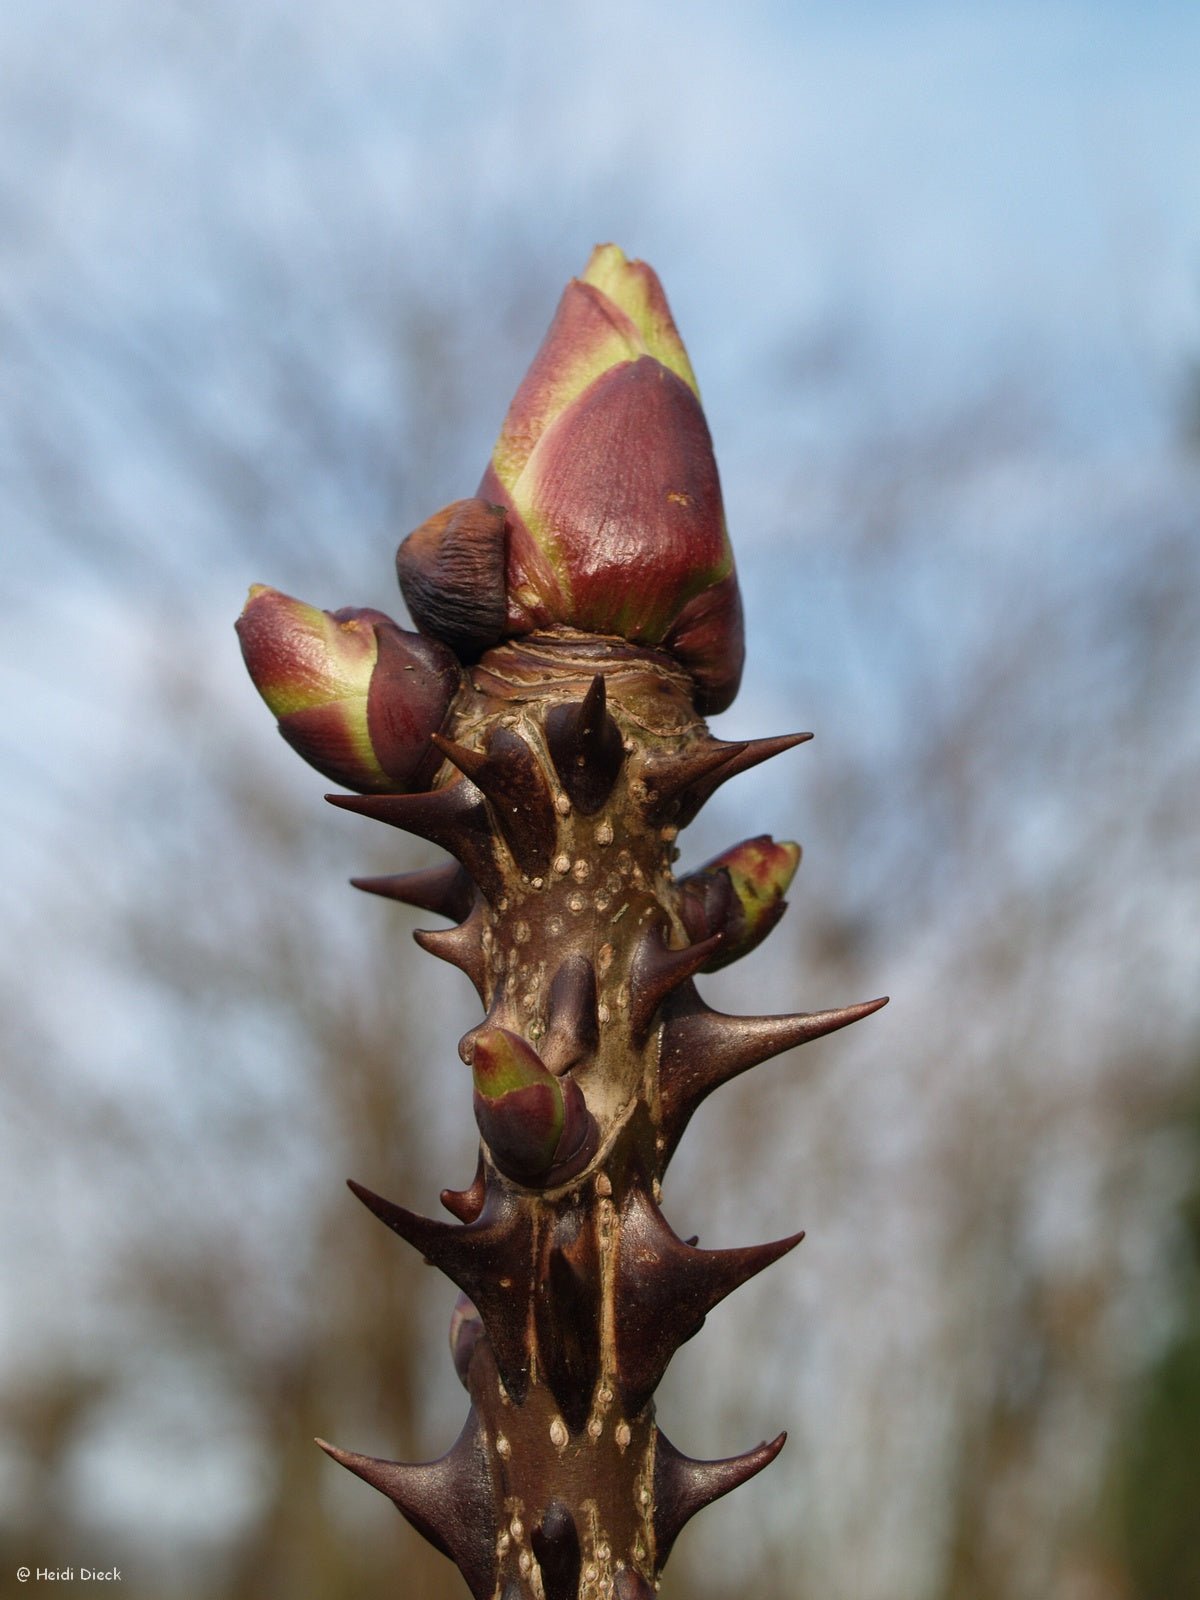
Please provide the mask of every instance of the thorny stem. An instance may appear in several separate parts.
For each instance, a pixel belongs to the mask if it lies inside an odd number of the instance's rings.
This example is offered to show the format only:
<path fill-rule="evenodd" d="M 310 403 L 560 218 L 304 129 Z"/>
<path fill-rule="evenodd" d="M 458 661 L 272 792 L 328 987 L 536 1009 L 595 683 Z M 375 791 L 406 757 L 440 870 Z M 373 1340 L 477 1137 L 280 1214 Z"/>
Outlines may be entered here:
<path fill-rule="evenodd" d="M 441 1197 L 454 1222 L 432 1221 L 352 1184 L 369 1209 L 460 1287 L 450 1342 L 471 1406 L 456 1444 L 436 1462 L 408 1465 L 323 1448 L 389 1497 L 419 1531 L 458 1564 L 475 1600 L 647 1600 L 685 1522 L 772 1461 L 784 1436 L 728 1461 L 689 1461 L 656 1427 L 653 1394 L 674 1352 L 727 1294 L 792 1248 L 801 1236 L 741 1249 L 704 1250 L 676 1236 L 660 1211 L 662 1175 L 695 1109 L 719 1085 L 763 1060 L 866 1016 L 884 1000 L 810 1015 L 745 1017 L 714 1012 L 697 993 L 695 977 L 747 954 L 778 922 L 800 847 L 752 837 L 676 881 L 676 837 L 721 784 L 809 736 L 720 742 L 701 720 L 733 702 L 744 660 L 741 606 L 712 447 L 690 363 L 653 270 L 605 244 L 567 287 L 545 340 L 511 404 L 477 496 L 439 510 L 401 544 L 396 569 L 416 633 L 371 610 L 324 611 L 256 585 L 237 627 L 249 670 L 290 745 L 353 793 L 329 796 L 337 805 L 415 833 L 450 852 L 451 863 L 402 876 L 356 880 L 360 888 L 446 916 L 452 926 L 417 934 L 419 944 L 469 975 L 485 1013 L 458 1046 L 472 1072 L 481 1146 L 476 1180 Z"/>
<path fill-rule="evenodd" d="M 722 745 L 695 714 L 685 673 L 657 652 L 560 628 L 490 650 L 469 674 L 438 745 L 448 757 L 427 794 L 331 798 L 334 803 L 435 839 L 461 863 L 431 891 L 429 873 L 363 882 L 361 887 L 456 915 L 457 927 L 421 941 L 472 976 L 486 1017 L 459 1045 L 465 1060 L 490 1030 L 500 1028 L 530 1043 L 557 1077 L 582 1091 L 586 1160 L 523 1182 L 505 1175 L 485 1139 L 477 1184 L 445 1199 L 458 1224 L 428 1221 L 354 1185 L 367 1207 L 457 1282 L 483 1321 L 462 1369 L 472 1403 L 464 1430 L 447 1457 L 415 1467 L 325 1449 L 389 1496 L 416 1527 L 457 1562 L 476 1600 L 626 1600 L 650 1594 L 678 1533 L 694 1512 L 764 1468 L 781 1448 L 784 1436 L 729 1461 L 693 1462 L 676 1451 L 655 1424 L 653 1393 L 671 1356 L 725 1295 L 793 1247 L 801 1236 L 738 1250 L 702 1250 L 676 1237 L 659 1209 L 664 1169 L 693 1110 L 717 1085 L 766 1057 L 854 1021 L 883 1002 L 808 1016 L 738 1019 L 709 1010 L 691 981 L 717 953 L 722 935 L 689 941 L 672 870 L 677 832 L 721 782 L 794 740 Z"/>

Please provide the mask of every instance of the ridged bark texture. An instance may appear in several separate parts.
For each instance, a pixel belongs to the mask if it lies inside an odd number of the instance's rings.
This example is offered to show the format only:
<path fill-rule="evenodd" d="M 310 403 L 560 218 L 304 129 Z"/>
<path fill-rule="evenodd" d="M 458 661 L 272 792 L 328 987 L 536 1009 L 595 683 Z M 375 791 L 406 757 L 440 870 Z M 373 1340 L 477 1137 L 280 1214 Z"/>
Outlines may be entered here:
<path fill-rule="evenodd" d="M 695 683 L 668 654 L 557 627 L 491 648 L 471 667 L 436 744 L 444 761 L 424 794 L 331 796 L 335 804 L 408 830 L 445 847 L 458 863 L 394 878 L 358 880 L 359 887 L 447 916 L 454 926 L 417 935 L 422 947 L 466 971 L 480 995 L 485 1019 L 460 1042 L 460 1055 L 475 1066 L 475 1107 L 483 1138 L 476 1182 L 442 1197 L 454 1221 L 429 1220 L 353 1184 L 356 1194 L 377 1216 L 461 1288 L 452 1345 L 471 1403 L 459 1440 L 439 1461 L 411 1466 L 324 1448 L 388 1496 L 416 1528 L 457 1563 L 475 1600 L 632 1600 L 651 1595 L 678 1533 L 697 1511 L 758 1472 L 778 1454 L 784 1435 L 732 1459 L 702 1463 L 681 1455 L 656 1426 L 653 1393 L 672 1355 L 723 1297 L 792 1248 L 801 1235 L 742 1249 L 705 1250 L 676 1236 L 660 1210 L 662 1174 L 694 1110 L 713 1089 L 758 1062 L 858 1019 L 884 1001 L 796 1017 L 733 1017 L 709 1009 L 692 980 L 722 960 L 726 891 L 689 902 L 672 872 L 677 834 L 721 783 L 807 736 L 727 744 L 712 737 L 694 708 Z"/>

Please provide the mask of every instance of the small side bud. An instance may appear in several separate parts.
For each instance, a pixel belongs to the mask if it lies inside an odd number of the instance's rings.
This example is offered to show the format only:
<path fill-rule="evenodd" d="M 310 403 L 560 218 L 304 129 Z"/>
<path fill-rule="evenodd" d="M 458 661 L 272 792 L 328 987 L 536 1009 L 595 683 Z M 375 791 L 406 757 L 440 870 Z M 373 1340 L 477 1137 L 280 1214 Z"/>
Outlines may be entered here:
<path fill-rule="evenodd" d="M 454 1367 L 461 1381 L 466 1388 L 472 1358 L 480 1339 L 485 1337 L 483 1322 L 473 1302 L 466 1294 L 460 1293 L 452 1312 L 449 1331 L 449 1340 Z"/>
<path fill-rule="evenodd" d="M 744 629 L 742 605 L 736 576 L 731 572 L 727 577 L 699 594 L 684 606 L 663 643 L 692 676 L 695 686 L 694 701 L 700 716 L 709 717 L 729 708 L 737 694 L 744 664 Z"/>
<path fill-rule="evenodd" d="M 642 1574 L 631 1568 L 624 1568 L 618 1572 L 614 1580 L 613 1594 L 615 1600 L 654 1600 L 655 1592 L 654 1586 Z"/>
<path fill-rule="evenodd" d="M 429 740 L 442 726 L 462 677 L 457 662 L 441 644 L 402 629 L 382 613 L 365 607 L 326 612 L 263 585 L 254 585 L 236 626 L 246 665 L 258 691 L 278 721 L 281 734 L 311 765 L 335 782 L 365 794 L 425 787 L 442 758 Z"/>
<path fill-rule="evenodd" d="M 581 1550 L 578 1529 L 566 1505 L 561 1500 L 553 1499 L 547 1507 L 540 1522 L 532 1529 L 530 1541 L 541 1571 L 542 1589 L 547 1600 L 574 1600 L 578 1593 L 581 1562 Z"/>
<path fill-rule="evenodd" d="M 725 937 L 704 970 L 713 971 L 743 956 L 758 946 L 778 923 L 786 907 L 785 894 L 795 874 L 801 855 L 800 845 L 790 842 L 777 843 L 767 835 L 761 835 L 732 847 L 680 881 L 680 913 L 693 942 L 720 932 Z"/>
<path fill-rule="evenodd" d="M 596 1129 L 579 1087 L 572 1079 L 555 1077 L 525 1040 L 505 1028 L 485 1027 L 468 1036 L 475 1088 L 474 1105 L 477 1123 L 497 1167 L 509 1177 L 528 1186 L 547 1187 L 564 1180 L 585 1165 L 595 1148 Z"/>
<path fill-rule="evenodd" d="M 396 557 L 398 581 L 412 616 L 422 632 L 442 641 L 464 660 L 472 660 L 503 636 L 506 613 L 505 584 L 505 510 L 481 498 L 457 501 L 431 516 L 401 543 Z"/>

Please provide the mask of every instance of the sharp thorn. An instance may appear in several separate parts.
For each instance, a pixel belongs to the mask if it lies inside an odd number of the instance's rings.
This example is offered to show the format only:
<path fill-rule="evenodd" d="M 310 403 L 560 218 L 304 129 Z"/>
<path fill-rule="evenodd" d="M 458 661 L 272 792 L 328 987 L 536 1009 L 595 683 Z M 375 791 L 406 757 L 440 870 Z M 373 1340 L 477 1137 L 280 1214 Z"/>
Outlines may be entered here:
<path fill-rule="evenodd" d="M 524 740 L 512 730 L 500 726 L 491 735 L 486 753 L 476 751 L 438 735 L 431 736 L 438 749 L 484 794 L 492 806 L 496 822 L 518 866 L 529 876 L 545 873 L 553 856 L 557 825 L 552 799 L 534 754 Z"/>
<path fill-rule="evenodd" d="M 582 702 L 559 705 L 551 709 L 546 720 L 547 747 L 564 788 L 573 806 L 584 815 L 591 815 L 600 809 L 612 791 L 624 759 L 623 743 L 619 729 L 607 712 L 605 678 L 601 672 L 595 676 Z"/>
<path fill-rule="evenodd" d="M 455 928 L 434 930 L 414 929 L 413 938 L 422 949 L 457 967 L 469 977 L 483 1003 L 487 1005 L 487 966 L 482 939 L 484 915 L 482 902 L 477 900 L 468 918 Z"/>
<path fill-rule="evenodd" d="M 603 728 L 607 712 L 606 699 L 606 681 L 603 673 L 596 673 L 578 709 L 576 728 L 579 739 L 585 744 L 596 739 Z"/>
<path fill-rule="evenodd" d="M 733 1249 L 701 1250 L 685 1244 L 673 1231 L 642 1181 L 636 1182 L 622 1216 L 614 1295 L 617 1373 L 628 1415 L 637 1415 L 653 1393 L 676 1349 L 699 1331 L 709 1311 L 742 1284 L 795 1247 L 803 1237 L 802 1233 L 761 1245 Z"/>
<path fill-rule="evenodd" d="M 357 1198 L 393 1231 L 420 1252 L 428 1263 L 437 1267 L 473 1301 L 483 1321 L 505 1386 L 515 1401 L 523 1401 L 529 1377 L 529 1354 L 524 1344 L 525 1312 L 533 1293 L 531 1220 L 511 1194 L 497 1186 L 489 1188 L 481 1214 L 467 1226 L 456 1226 L 419 1215 L 389 1201 L 351 1180 L 348 1185 Z"/>
<path fill-rule="evenodd" d="M 473 1406 L 458 1440 L 448 1453 L 433 1462 L 413 1464 L 394 1462 L 342 1450 L 320 1439 L 315 1442 L 333 1459 L 387 1496 L 418 1532 L 458 1566 L 475 1600 L 491 1600 L 495 1582 L 495 1552 L 491 1526 L 493 1496 L 487 1453 Z"/>
<path fill-rule="evenodd" d="M 701 785 L 711 780 L 713 789 L 719 780 L 714 776 L 723 771 L 730 760 L 746 748 L 745 742 L 727 742 L 708 738 L 684 750 L 666 753 L 646 761 L 639 774 L 647 792 L 648 818 L 656 823 L 672 820 L 683 813 L 693 816 L 701 801 L 688 813 L 687 803 Z"/>
<path fill-rule="evenodd" d="M 478 752 L 439 733 L 433 733 L 430 740 L 441 754 L 478 787 L 483 788 L 477 781 L 477 776 L 487 765 L 487 758 L 482 752 Z"/>
<path fill-rule="evenodd" d="M 847 1007 L 808 1014 L 769 1016 L 736 1016 L 709 1009 L 691 985 L 671 1002 L 663 1033 L 659 1072 L 663 1132 L 669 1152 L 675 1147 L 694 1111 L 713 1090 L 754 1066 L 795 1047 L 838 1030 L 884 1007 L 887 996 Z"/>
<path fill-rule="evenodd" d="M 729 753 L 727 760 L 692 784 L 684 797 L 677 820 L 681 827 L 688 824 L 717 789 L 732 778 L 773 757 L 813 738 L 810 732 L 798 733 L 744 741 L 739 746 L 727 746 Z"/>
<path fill-rule="evenodd" d="M 463 1191 L 454 1191 L 448 1188 L 442 1190 L 439 1197 L 443 1206 L 462 1223 L 467 1224 L 475 1221 L 482 1211 L 486 1195 L 486 1179 L 482 1148 L 478 1154 L 476 1171 L 471 1184 Z"/>
<path fill-rule="evenodd" d="M 758 1474 L 776 1458 L 786 1440 L 785 1432 L 741 1456 L 714 1461 L 700 1461 L 685 1456 L 677 1450 L 660 1430 L 656 1428 L 654 1470 L 654 1522 L 657 1566 L 662 1569 L 680 1531 L 697 1512 Z"/>
<path fill-rule="evenodd" d="M 496 888 L 498 880 L 489 815 L 480 794 L 472 783 L 459 780 L 439 789 L 416 794 L 370 795 L 327 794 L 326 800 L 333 805 L 411 832 L 445 849 L 461 863 L 485 894 Z"/>
<path fill-rule="evenodd" d="M 449 1241 L 466 1231 L 420 1215 L 385 1199 L 354 1180 L 348 1180 L 348 1186 L 355 1197 L 394 1232 L 419 1251 L 427 1263 L 437 1266 L 457 1282 L 457 1275 L 447 1264 L 452 1258 L 453 1248 Z M 466 1283 L 458 1285 L 470 1294 Z"/>
<path fill-rule="evenodd" d="M 674 991 L 700 971 L 720 947 L 724 936 L 720 932 L 681 949 L 672 949 L 665 944 L 665 926 L 660 924 L 646 930 L 632 959 L 629 978 L 630 993 L 629 1026 L 635 1046 L 645 1041 L 659 1007 Z"/>
<path fill-rule="evenodd" d="M 432 867 L 395 875 L 351 878 L 350 883 L 358 889 L 445 916 L 456 922 L 467 919 L 475 899 L 475 889 L 470 877 L 462 866 L 454 862 L 446 862 Z"/>

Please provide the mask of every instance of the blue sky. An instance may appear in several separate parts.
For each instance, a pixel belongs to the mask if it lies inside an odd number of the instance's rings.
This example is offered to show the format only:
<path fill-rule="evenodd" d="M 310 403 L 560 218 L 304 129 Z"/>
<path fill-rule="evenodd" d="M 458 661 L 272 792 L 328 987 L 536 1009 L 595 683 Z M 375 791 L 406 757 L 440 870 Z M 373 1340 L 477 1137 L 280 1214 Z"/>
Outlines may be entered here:
<path fill-rule="evenodd" d="M 0 29 L 7 65 L 5 187 L 27 213 L 49 213 L 57 228 L 5 250 L 0 286 L 10 307 L 80 257 L 111 293 L 175 306 L 230 292 L 220 281 L 230 234 L 265 252 L 291 227 L 320 265 L 355 247 L 426 253 L 450 276 L 483 253 L 489 230 L 523 227 L 561 278 L 607 233 L 661 265 L 690 338 L 705 337 L 709 384 L 718 394 L 794 325 L 802 330 L 827 318 L 866 318 L 894 367 L 920 390 L 961 385 L 986 364 L 1033 361 L 1058 367 L 1073 405 L 1092 406 L 1097 427 L 1116 422 L 1100 390 L 1134 384 L 1134 362 L 1164 365 L 1200 330 L 1200 119 L 1196 107 L 1200 13 L 1185 4 L 645 5 L 484 7 L 212 5 L 193 17 L 128 1 L 100 8 L 70 2 L 8 13 Z"/>
<path fill-rule="evenodd" d="M 0 16 L 0 336 L 0 513 L 32 560 L 9 568 L 24 601 L 11 633 L 14 694 L 58 734 L 35 758 L 70 772 L 121 711 L 128 689 L 99 694 L 90 661 L 136 676 L 145 611 L 125 576 L 61 572 L 54 608 L 74 618 L 56 669 L 31 671 L 46 624 L 46 534 L 55 516 L 25 439 L 40 426 L 81 476 L 75 515 L 186 568 L 191 550 L 205 555 L 187 582 L 218 614 L 252 577 L 288 584 L 289 573 L 230 564 L 220 519 L 163 423 L 163 390 L 235 457 L 286 478 L 303 450 L 282 410 L 273 350 L 298 356 L 323 387 L 350 453 L 357 433 L 396 404 L 390 331 L 415 300 L 462 311 L 475 343 L 456 351 L 446 382 L 461 391 L 460 432 L 410 472 L 413 519 L 473 486 L 498 422 L 561 284 L 599 238 L 612 237 L 659 268 L 701 377 L 754 622 L 770 609 L 779 497 L 796 477 L 806 499 L 793 538 L 821 516 L 827 475 L 875 439 L 956 419 L 993 392 L 1026 432 L 1016 492 L 1025 531 L 1000 517 L 991 547 L 1027 548 L 1039 524 L 1120 498 L 1171 446 L 1181 375 L 1200 347 L 1200 9 L 1168 4 L 530 4 L 500 12 L 481 4 L 226 3 L 189 8 L 52 0 Z M 395 607 L 377 484 L 335 465 L 313 488 L 311 516 L 355 541 L 385 540 L 376 592 L 349 597 Z M 528 277 L 522 337 L 491 337 L 488 298 Z M 850 647 L 818 605 L 814 654 Z M 407 465 L 411 415 L 395 417 L 397 458 Z"/>
<path fill-rule="evenodd" d="M 388 475 L 358 442 L 390 427 L 413 521 L 474 487 L 499 421 L 562 283 L 608 237 L 659 269 L 704 389 L 746 588 L 751 665 L 736 732 L 786 728 L 798 699 L 821 737 L 815 759 L 778 783 L 756 826 L 800 831 L 820 774 L 845 772 L 856 740 L 874 749 L 871 782 L 892 784 L 913 712 L 932 720 L 1026 601 L 1062 611 L 1062 652 L 1035 711 L 1000 692 L 973 758 L 1010 811 L 980 832 L 995 857 L 948 887 L 944 921 L 888 955 L 886 983 L 911 984 L 907 1016 L 920 1018 L 921 937 L 950 965 L 957 915 L 972 928 L 976 887 L 998 896 L 1074 847 L 1120 759 L 1103 749 L 1065 776 L 1055 768 L 1063 709 L 1093 719 L 1125 666 L 1104 656 L 1097 572 L 1115 611 L 1144 526 L 1195 526 L 1195 470 L 1180 463 L 1173 410 L 1184 368 L 1200 349 L 1200 7 L 1192 3 L 646 3 L 492 5 L 421 0 L 44 0 L 0 9 L 0 529 L 17 537 L 5 638 L 2 827 L 15 852 L 2 884 L 9 923 L 23 929 L 13 991 L 40 1004 L 89 1072 L 154 1084 L 166 1003 L 40 911 L 42 888 L 74 873 L 120 901 L 139 871 L 170 882 L 170 832 L 203 815 L 205 771 L 228 728 L 274 739 L 239 665 L 230 625 L 251 578 L 290 586 L 287 564 L 261 565 L 253 471 L 237 519 L 210 484 L 239 468 L 262 472 L 264 515 L 295 515 L 294 546 L 371 576 L 372 592 L 303 591 L 316 603 L 397 606 Z M 839 566 L 838 521 L 890 438 L 921 440 L 957 422 L 965 469 L 899 488 L 900 510 L 925 536 L 860 568 Z M 1165 916 L 1152 851 L 1135 825 L 1120 830 L 1120 954 L 1126 903 L 1169 949 L 1153 962 L 1179 1028 L 1195 958 L 1181 870 Z M 439 376 L 456 395 L 458 431 L 444 446 L 421 433 L 421 398 L 395 388 L 396 349 L 426 305 L 463 313 L 468 333 Z M 194 653 L 219 724 L 202 741 L 141 717 L 145 683 L 177 650 Z M 1146 781 L 1186 774 L 1195 685 L 1145 732 Z M 55 559 L 57 518 L 86 542 L 113 533 L 172 574 L 161 591 L 133 564 Z M 836 814 L 816 815 L 804 904 L 852 915 L 855 883 L 820 884 Z M 1077 990 L 1100 974 L 1089 1039 L 1117 1036 L 1115 971 L 1082 940 Z M 276 359 L 282 351 L 325 400 L 315 441 L 297 427 Z M 994 396 L 981 427 L 1011 429 L 1012 447 L 971 460 L 973 408 Z M 323 786 L 279 748 L 272 776 L 308 806 Z M 330 828 L 329 897 L 356 862 L 360 836 Z M 890 807 L 896 838 L 926 824 L 911 790 Z M 871 894 L 904 862 L 895 840 L 878 845 Z M 179 796 L 180 816 L 157 817 L 137 785 Z M 518 329 L 493 327 L 493 295 Z M 16 1217 L 13 1245 L 39 1236 Z M 48 1248 L 37 1271 L 64 1270 Z"/>

